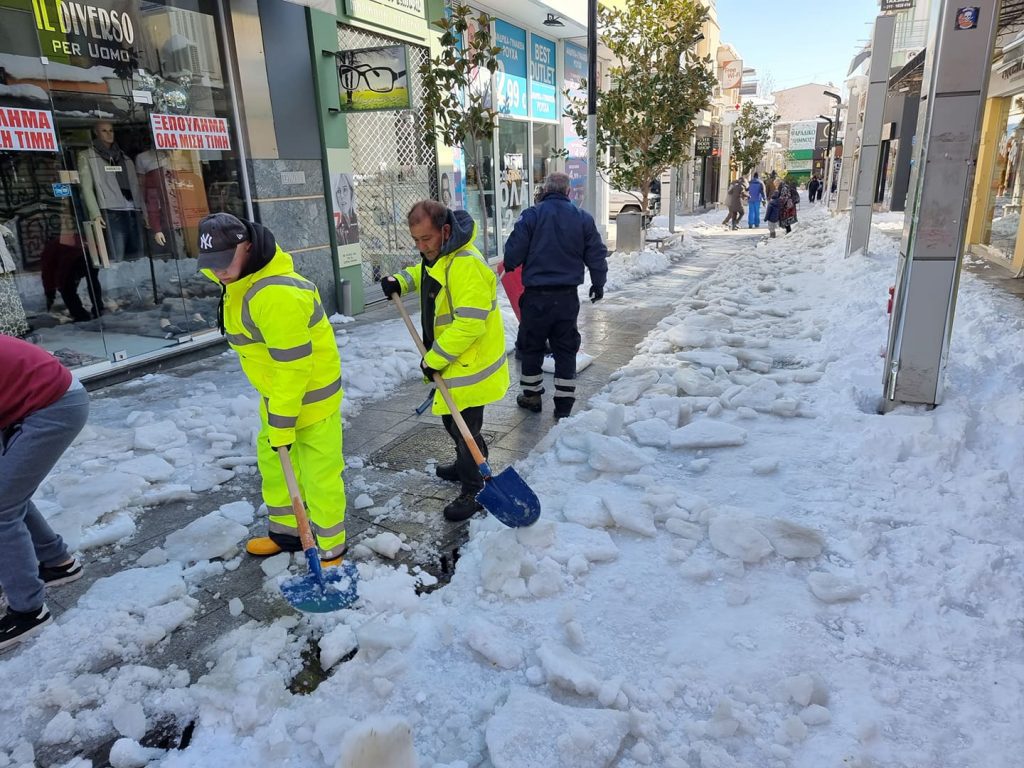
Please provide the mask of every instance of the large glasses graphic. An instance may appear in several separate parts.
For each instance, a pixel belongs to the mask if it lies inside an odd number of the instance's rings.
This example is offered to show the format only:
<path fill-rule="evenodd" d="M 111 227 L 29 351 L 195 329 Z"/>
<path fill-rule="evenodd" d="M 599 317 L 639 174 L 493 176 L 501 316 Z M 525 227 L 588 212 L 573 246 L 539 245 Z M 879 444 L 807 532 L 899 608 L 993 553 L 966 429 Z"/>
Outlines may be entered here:
<path fill-rule="evenodd" d="M 353 65 L 341 64 L 338 68 L 341 88 L 347 91 L 355 91 L 360 90 L 360 82 L 365 82 L 367 90 L 378 93 L 387 93 L 393 90 L 396 82 L 406 75 L 406 70 L 396 71 L 388 67 L 365 65 Z"/>

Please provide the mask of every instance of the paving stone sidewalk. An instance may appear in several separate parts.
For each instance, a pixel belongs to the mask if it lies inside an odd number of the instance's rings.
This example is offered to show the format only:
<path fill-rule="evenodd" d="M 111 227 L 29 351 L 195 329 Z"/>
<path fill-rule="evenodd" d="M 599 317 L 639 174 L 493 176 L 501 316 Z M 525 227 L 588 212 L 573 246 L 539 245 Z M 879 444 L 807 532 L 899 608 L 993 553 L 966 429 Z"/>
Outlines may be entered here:
<path fill-rule="evenodd" d="M 469 525 L 445 522 L 440 511 L 457 493 L 457 486 L 434 477 L 433 461 L 448 462 L 454 455 L 452 443 L 437 417 L 414 413 L 428 392 L 424 383 L 412 382 L 400 387 L 384 400 L 367 402 L 357 415 L 346 421 L 344 434 L 348 507 L 346 518 L 350 548 L 386 530 L 402 536 L 409 547 L 397 560 L 429 572 L 442 584 L 448 581 Z M 608 292 L 603 302 L 583 305 L 579 321 L 584 349 L 595 361 L 578 376 L 576 412 L 585 409 L 589 398 L 604 387 L 612 373 L 632 360 L 635 347 L 661 319 L 673 311 L 681 294 L 720 259 L 726 259 L 765 235 L 761 231 L 729 233 L 709 230 L 701 240 L 701 267 L 682 257 L 667 271 L 635 282 L 626 289 Z M 219 637 L 251 620 L 268 621 L 292 611 L 276 593 L 266 590 L 260 559 L 244 556 L 238 569 L 205 580 L 196 597 L 201 602 L 194 618 L 155 647 L 140 663 L 165 668 L 173 664 L 188 671 L 194 681 L 208 670 L 204 650 Z M 56 616 L 71 608 L 96 580 L 131 567 L 147 551 L 162 544 L 167 534 L 231 501 L 246 499 L 260 506 L 259 477 L 242 475 L 190 502 L 174 502 L 147 509 L 138 517 L 136 534 L 125 544 L 90 551 L 86 557 L 86 577 L 49 594 L 48 603 Z M 515 406 L 517 375 L 512 367 L 513 384 L 503 401 L 486 407 L 484 429 L 490 445 L 490 463 L 497 471 L 525 457 L 553 426 L 550 373 L 546 375 L 545 411 L 535 415 Z M 394 308 L 382 303 L 369 309 L 347 328 L 394 319 Z M 201 360 L 170 369 L 164 385 L 173 388 L 203 366 Z M 94 398 L 132 398 L 124 383 L 93 392 Z M 373 499 L 374 506 L 357 510 L 352 502 L 364 492 Z M 239 597 L 245 608 L 233 617 L 227 603 Z M 102 746 L 89 750 L 96 766 L 103 765 Z M 260 536 L 266 522 L 258 518 L 250 530 Z"/>

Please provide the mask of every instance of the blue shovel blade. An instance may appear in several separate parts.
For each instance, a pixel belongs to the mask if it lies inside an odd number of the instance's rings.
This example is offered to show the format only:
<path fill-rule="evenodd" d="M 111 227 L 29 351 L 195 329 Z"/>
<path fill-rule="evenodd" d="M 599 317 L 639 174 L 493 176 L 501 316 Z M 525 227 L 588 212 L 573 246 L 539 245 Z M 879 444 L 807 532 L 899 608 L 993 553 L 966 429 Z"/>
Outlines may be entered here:
<path fill-rule="evenodd" d="M 351 607 L 358 599 L 357 585 L 358 571 L 353 563 L 347 561 L 340 568 L 334 567 L 320 570 L 319 574 L 313 571 L 292 577 L 281 583 L 281 591 L 286 600 L 298 610 L 311 613 L 326 613 Z"/>
<path fill-rule="evenodd" d="M 485 486 L 477 495 L 477 499 L 497 520 L 510 527 L 523 527 L 530 526 L 538 520 L 541 510 L 539 499 L 514 468 L 510 467 L 486 481 Z"/>

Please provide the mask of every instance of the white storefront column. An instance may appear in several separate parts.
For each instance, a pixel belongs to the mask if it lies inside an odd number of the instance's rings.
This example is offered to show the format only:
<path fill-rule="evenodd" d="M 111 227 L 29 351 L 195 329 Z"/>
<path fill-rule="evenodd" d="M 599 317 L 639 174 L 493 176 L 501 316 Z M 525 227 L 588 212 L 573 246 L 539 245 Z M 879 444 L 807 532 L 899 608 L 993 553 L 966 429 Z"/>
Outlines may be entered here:
<path fill-rule="evenodd" d="M 850 220 L 846 249 L 847 256 L 859 250 L 866 250 L 869 243 L 872 214 L 880 155 L 881 133 L 891 62 L 896 16 L 883 14 L 876 17 L 872 46 L 867 101 L 861 133 L 862 137 L 853 192 L 854 204 Z"/>

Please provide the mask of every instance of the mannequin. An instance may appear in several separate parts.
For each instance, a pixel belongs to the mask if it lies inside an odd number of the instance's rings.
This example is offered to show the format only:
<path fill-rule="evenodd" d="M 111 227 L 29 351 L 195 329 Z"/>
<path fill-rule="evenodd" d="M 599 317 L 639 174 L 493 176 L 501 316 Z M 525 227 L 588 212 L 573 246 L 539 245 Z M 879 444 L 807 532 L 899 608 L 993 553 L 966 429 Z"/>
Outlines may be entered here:
<path fill-rule="evenodd" d="M 81 182 L 82 198 L 88 216 L 94 223 L 97 232 L 105 231 L 110 260 L 115 262 L 138 258 L 144 254 L 138 219 L 143 200 L 134 164 L 115 142 L 113 124 L 108 121 L 99 121 L 92 128 L 93 141 L 91 146 L 77 155 L 77 166 Z"/>
<path fill-rule="evenodd" d="M 203 179 L 196 167 L 198 163 L 195 152 L 182 150 L 162 151 L 148 150 L 135 157 L 136 167 L 142 188 L 148 226 L 154 233 L 154 241 L 163 248 L 167 241 L 167 229 L 173 229 L 177 236 L 176 250 L 183 246 L 188 255 L 195 257 L 198 244 L 198 223 L 210 212 Z M 180 257 L 180 251 L 174 255 Z"/>

